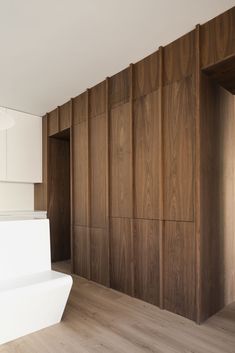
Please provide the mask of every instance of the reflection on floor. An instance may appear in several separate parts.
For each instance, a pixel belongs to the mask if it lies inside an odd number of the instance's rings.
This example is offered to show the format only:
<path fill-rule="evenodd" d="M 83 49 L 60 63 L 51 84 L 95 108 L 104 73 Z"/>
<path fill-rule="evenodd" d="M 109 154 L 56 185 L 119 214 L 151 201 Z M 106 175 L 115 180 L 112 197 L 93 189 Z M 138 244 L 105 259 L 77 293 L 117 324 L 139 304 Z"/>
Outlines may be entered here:
<path fill-rule="evenodd" d="M 173 314 L 146 303 L 81 278 L 74 276 L 74 284 L 62 323 L 7 344 L 0 347 L 0 353 L 100 353 L 143 353 L 148 352 L 167 353 L 235 353 L 235 302 L 208 320 L 204 325 L 199 326 L 184 318 Z M 70 268 L 70 262 L 53 264 L 53 269 L 68 273 Z"/>

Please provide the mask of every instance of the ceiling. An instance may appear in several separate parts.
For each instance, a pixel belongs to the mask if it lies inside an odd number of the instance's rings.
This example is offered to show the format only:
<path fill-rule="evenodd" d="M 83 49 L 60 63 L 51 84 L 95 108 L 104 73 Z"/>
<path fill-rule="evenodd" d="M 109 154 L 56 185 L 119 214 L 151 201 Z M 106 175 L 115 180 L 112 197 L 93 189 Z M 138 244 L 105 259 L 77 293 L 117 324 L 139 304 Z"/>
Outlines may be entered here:
<path fill-rule="evenodd" d="M 110 76 L 155 51 L 161 45 L 165 45 L 194 28 L 197 23 L 203 23 L 235 5 L 235 0 L 114 0 L 1 0 L 0 5 L 0 51 L 1 55 L 0 66 L 0 106 L 8 107 L 33 114 L 42 115 L 103 80 L 106 76 Z"/>

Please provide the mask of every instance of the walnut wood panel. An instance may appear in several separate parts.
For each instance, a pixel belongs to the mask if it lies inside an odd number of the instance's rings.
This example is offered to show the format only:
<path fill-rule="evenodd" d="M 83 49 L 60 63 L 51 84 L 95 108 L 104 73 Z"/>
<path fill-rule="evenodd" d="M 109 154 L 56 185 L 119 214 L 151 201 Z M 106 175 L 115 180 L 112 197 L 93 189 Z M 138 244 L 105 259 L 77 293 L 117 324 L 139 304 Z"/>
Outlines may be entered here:
<path fill-rule="evenodd" d="M 62 131 L 66 129 L 70 128 L 71 124 L 71 101 L 68 101 L 68 102 L 59 107 L 59 123 L 60 131 Z"/>
<path fill-rule="evenodd" d="M 115 289 L 131 295 L 133 292 L 133 266 L 132 251 L 131 228 L 131 220 L 127 218 L 112 218 L 111 220 L 110 247 L 110 283 L 111 287 Z"/>
<path fill-rule="evenodd" d="M 109 235 L 106 229 L 91 228 L 90 232 L 90 236 L 91 262 L 91 280 L 92 280 L 106 286 L 109 286 Z"/>
<path fill-rule="evenodd" d="M 58 108 L 55 109 L 49 113 L 48 114 L 48 135 L 51 136 L 59 132 L 59 119 Z"/>
<path fill-rule="evenodd" d="M 206 23 L 201 26 L 201 61 L 202 67 L 206 67 L 217 63 L 235 54 L 235 6 L 229 10 Z"/>
<path fill-rule="evenodd" d="M 192 74 L 194 70 L 195 60 L 195 35 L 194 30 L 166 46 L 164 49 L 164 84 L 167 84 L 176 81 L 180 80 Z"/>
<path fill-rule="evenodd" d="M 135 99 L 152 92 L 156 90 L 159 86 L 159 72 L 158 67 L 159 53 L 155 52 L 142 60 L 138 62 L 134 65 L 134 70 L 133 91 L 133 95 L 134 99 Z"/>
<path fill-rule="evenodd" d="M 111 77 L 110 76 L 109 83 L 109 107 L 111 108 L 119 104 L 122 104 L 128 102 L 130 94 L 130 81 L 129 68 L 126 68 L 126 69 Z"/>
<path fill-rule="evenodd" d="M 160 222 L 151 220 L 134 220 L 134 272 L 135 294 L 136 297 L 143 300 L 156 305 L 159 305 L 159 292 L 160 294 L 159 281 L 160 277 L 159 270 L 159 242 Z"/>
<path fill-rule="evenodd" d="M 207 69 L 203 71 L 209 76 L 209 77 L 218 83 L 223 87 L 233 94 L 235 94 L 235 56 L 233 57 L 228 59 L 211 66 Z"/>
<path fill-rule="evenodd" d="M 49 174 L 49 183 L 48 206 L 48 215 L 50 222 L 51 246 L 52 262 L 70 259 L 70 148 L 69 141 L 53 138 L 49 138 L 49 163 L 50 167 Z"/>
<path fill-rule="evenodd" d="M 42 183 L 34 185 L 34 209 L 37 210 L 47 210 L 47 158 L 47 142 L 48 138 L 47 125 L 47 116 L 42 117 Z"/>
<path fill-rule="evenodd" d="M 132 217 L 132 174 L 131 170 L 132 166 L 131 143 L 131 132 L 132 122 L 130 114 L 130 104 L 126 103 L 111 110 L 110 117 L 110 174 L 111 206 L 111 216 L 116 217 Z"/>
<path fill-rule="evenodd" d="M 74 241 L 73 239 L 74 247 L 74 271 L 77 275 L 90 279 L 90 245 L 89 230 L 87 227 L 75 226 L 73 228 L 74 232 L 73 233 Z"/>
<path fill-rule="evenodd" d="M 202 105 L 201 128 L 201 206 L 201 232 L 202 284 L 202 305 L 201 320 L 203 321 L 226 305 L 235 300 L 235 281 L 234 277 L 235 259 L 235 226 L 234 219 L 235 197 L 234 181 L 235 179 L 235 157 L 234 153 L 235 143 L 235 97 L 220 87 L 206 76 L 202 75 Z"/>
<path fill-rule="evenodd" d="M 90 132 L 90 185 L 91 219 L 91 227 L 104 228 L 106 225 L 106 162 L 106 117 L 104 113 L 90 120 L 89 126 Z"/>
<path fill-rule="evenodd" d="M 89 117 L 91 118 L 104 113 L 106 110 L 106 81 L 104 81 L 99 84 L 95 86 L 90 89 L 89 106 Z"/>
<path fill-rule="evenodd" d="M 81 94 L 73 99 L 73 124 L 75 125 L 86 120 L 87 118 L 87 96 L 86 98 L 87 93 L 85 92 Z"/>
<path fill-rule="evenodd" d="M 189 318 L 190 319 L 195 319 L 195 247 L 194 224 L 190 222 L 165 222 L 164 231 L 164 308 L 178 314 Z"/>
<path fill-rule="evenodd" d="M 160 169 L 160 157 L 159 145 L 160 141 L 159 120 L 161 118 L 159 112 L 159 97 L 160 91 L 158 90 L 139 99 L 134 102 L 134 137 L 135 145 L 134 154 L 135 196 L 134 214 L 136 218 L 155 219 L 159 219 L 160 217 Z"/>
<path fill-rule="evenodd" d="M 85 225 L 89 226 L 88 221 L 88 181 L 88 141 L 87 136 L 88 130 L 87 121 L 84 121 L 79 124 L 73 126 L 73 196 L 73 221 L 75 225 Z"/>
<path fill-rule="evenodd" d="M 171 220 L 192 221 L 194 218 L 194 174 L 194 120 L 195 113 L 194 102 L 194 92 L 192 78 L 187 76 L 187 78 L 169 85 L 165 86 L 163 91 L 164 97 L 164 120 L 163 122 L 164 136 L 163 142 L 164 146 L 164 219 Z"/>

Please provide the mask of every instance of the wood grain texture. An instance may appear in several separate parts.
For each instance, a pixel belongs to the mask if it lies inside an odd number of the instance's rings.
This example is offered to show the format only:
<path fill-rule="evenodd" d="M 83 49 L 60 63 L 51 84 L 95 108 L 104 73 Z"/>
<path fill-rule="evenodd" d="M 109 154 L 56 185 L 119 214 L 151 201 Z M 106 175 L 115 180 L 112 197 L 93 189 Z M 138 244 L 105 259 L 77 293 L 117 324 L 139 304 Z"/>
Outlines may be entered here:
<path fill-rule="evenodd" d="M 48 184 L 49 182 L 48 205 L 48 217 L 50 221 L 51 249 L 52 262 L 65 260 L 70 258 L 70 150 L 69 141 L 53 138 L 49 138 L 49 162 L 50 167 Z"/>
<path fill-rule="evenodd" d="M 69 101 L 59 107 L 59 125 L 60 131 L 62 131 L 66 129 L 70 128 L 71 124 L 71 102 Z"/>
<path fill-rule="evenodd" d="M 59 118 L 58 107 L 46 115 L 48 116 L 48 135 L 51 136 L 59 132 Z"/>
<path fill-rule="evenodd" d="M 89 131 L 90 139 L 89 143 L 90 153 L 90 185 L 91 219 L 91 227 L 103 228 L 106 227 L 106 164 L 106 117 L 104 113 L 90 120 L 90 133 Z"/>
<path fill-rule="evenodd" d="M 164 308 L 178 314 L 193 320 L 195 319 L 195 247 L 194 224 L 190 222 L 165 222 L 164 231 Z"/>
<path fill-rule="evenodd" d="M 91 228 L 90 232 L 91 266 L 91 280 L 106 286 L 109 286 L 110 275 L 109 272 L 109 235 L 106 229 L 95 228 Z"/>
<path fill-rule="evenodd" d="M 175 41 L 164 47 L 164 69 L 163 73 L 164 77 L 164 85 L 180 80 L 186 77 L 191 75 L 194 71 L 195 59 L 195 34 L 193 30 L 187 34 L 181 37 Z"/>
<path fill-rule="evenodd" d="M 122 104 L 127 103 L 129 99 L 130 89 L 130 81 L 129 68 L 127 68 L 122 71 L 111 77 L 110 76 L 109 83 L 109 107 L 112 108 L 120 104 Z"/>
<path fill-rule="evenodd" d="M 220 15 L 206 23 L 201 26 L 201 64 L 203 68 L 213 65 L 235 54 L 235 7 L 234 7 Z"/>
<path fill-rule="evenodd" d="M 132 176 L 131 169 L 132 165 L 131 146 L 131 126 L 130 107 L 128 102 L 111 110 L 110 115 L 110 180 L 111 202 L 111 217 L 132 217 Z"/>
<path fill-rule="evenodd" d="M 110 226 L 110 269 L 110 286 L 115 289 L 123 292 L 127 294 L 132 295 L 133 285 L 133 276 L 132 265 L 133 261 L 132 256 L 132 243 L 130 235 L 131 233 L 131 223 L 130 219 L 126 218 L 112 218 Z"/>
<path fill-rule="evenodd" d="M 74 241 L 74 268 L 75 274 L 77 274 L 85 278 L 90 279 L 90 240 L 89 231 L 87 227 L 75 226 L 73 227 Z"/>
<path fill-rule="evenodd" d="M 159 166 L 161 155 L 159 149 L 160 132 L 159 129 L 159 119 L 161 119 L 159 112 L 159 90 L 158 90 L 139 99 L 134 102 L 134 142 L 135 140 L 134 156 L 135 164 L 134 162 L 135 188 L 135 196 L 134 215 L 136 218 L 155 219 L 160 219 L 160 171 Z"/>
<path fill-rule="evenodd" d="M 158 67 L 159 53 L 155 52 L 142 60 L 138 62 L 134 65 L 134 70 L 133 75 L 134 73 L 133 88 L 133 98 L 135 99 L 145 95 L 154 91 L 159 87 L 159 74 Z"/>
<path fill-rule="evenodd" d="M 235 300 L 235 281 L 234 277 L 235 259 L 235 225 L 234 221 L 235 195 L 234 181 L 235 179 L 235 159 L 234 155 L 235 139 L 235 97 L 223 89 L 203 74 L 202 79 L 202 92 L 201 141 L 201 237 L 202 278 L 201 280 L 202 292 L 202 309 L 201 316 L 203 321 L 219 310 L 225 305 Z"/>
<path fill-rule="evenodd" d="M 44 115 L 42 119 L 42 183 L 38 184 L 34 184 L 34 209 L 37 210 L 47 210 L 47 185 L 48 181 L 47 172 L 48 168 L 47 163 L 48 165 L 47 154 L 47 142 L 48 138 L 47 125 L 47 115 Z"/>
<path fill-rule="evenodd" d="M 95 117 L 98 115 L 105 113 L 106 109 L 106 81 L 102 81 L 102 82 L 95 86 L 90 89 L 89 104 L 89 116 L 90 118 Z"/>
<path fill-rule="evenodd" d="M 164 220 L 191 221 L 194 219 L 194 132 L 194 124 L 195 108 L 193 83 L 191 76 L 187 78 L 164 87 L 164 119 L 163 123 L 164 135 L 163 143 L 164 147 Z"/>
<path fill-rule="evenodd" d="M 88 177 L 88 141 L 87 136 L 88 130 L 87 121 L 84 121 L 79 124 L 73 126 L 73 190 L 74 198 L 73 205 L 74 225 L 78 225 L 89 226 L 88 221 L 88 185 L 87 181 Z"/>
<path fill-rule="evenodd" d="M 73 124 L 75 125 L 84 121 L 87 119 L 87 92 L 83 92 L 83 93 L 73 99 Z"/>
<path fill-rule="evenodd" d="M 140 299 L 159 306 L 159 295 L 160 291 L 159 284 L 159 236 L 160 226 L 159 221 L 145 220 L 134 220 L 133 226 L 134 230 L 134 276 L 135 296 Z"/>

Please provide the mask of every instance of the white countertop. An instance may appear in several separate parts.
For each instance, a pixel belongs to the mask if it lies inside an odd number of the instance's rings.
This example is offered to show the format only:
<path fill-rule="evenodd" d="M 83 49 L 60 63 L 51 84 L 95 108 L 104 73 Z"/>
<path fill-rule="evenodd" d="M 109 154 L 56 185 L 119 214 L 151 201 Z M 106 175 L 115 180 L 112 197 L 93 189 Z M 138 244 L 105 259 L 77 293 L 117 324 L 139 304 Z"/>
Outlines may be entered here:
<path fill-rule="evenodd" d="M 37 219 L 43 219 L 47 218 L 47 211 L 29 210 L 26 210 L 22 211 L 0 211 L 0 221 L 11 220 L 18 220 Z"/>

